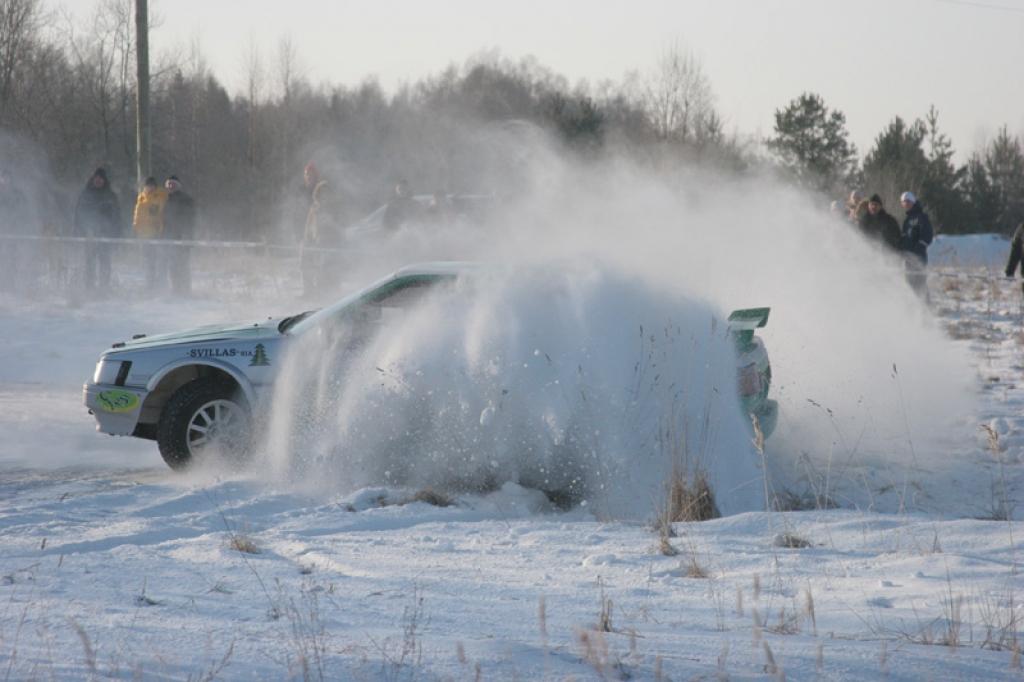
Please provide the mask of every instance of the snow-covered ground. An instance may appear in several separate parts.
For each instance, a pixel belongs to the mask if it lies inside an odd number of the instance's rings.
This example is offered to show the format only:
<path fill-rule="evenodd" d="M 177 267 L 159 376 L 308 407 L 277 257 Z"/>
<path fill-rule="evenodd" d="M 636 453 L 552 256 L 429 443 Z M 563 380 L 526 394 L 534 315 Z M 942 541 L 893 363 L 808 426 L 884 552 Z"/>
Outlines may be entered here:
<path fill-rule="evenodd" d="M 934 267 L 980 268 L 1000 272 L 1006 263 L 1009 249 L 1009 240 L 999 234 L 984 233 L 968 235 L 937 235 L 929 250 L 929 260 Z"/>
<path fill-rule="evenodd" d="M 217 286 L 199 286 L 196 298 L 65 304 L 47 293 L 0 298 L 0 430 L 0 676 L 4 679 L 329 679 L 333 680 L 652 679 L 1020 679 L 1024 613 L 1018 564 L 1024 496 L 1024 311 L 1020 283 L 993 276 L 1005 255 L 1005 239 L 949 238 L 931 278 L 932 308 L 950 347 L 924 349 L 935 358 L 959 352 L 969 356 L 975 380 L 965 393 L 907 406 L 903 396 L 921 396 L 913 371 L 881 359 L 896 418 L 871 412 L 845 414 L 807 387 L 793 360 L 807 350 L 784 335 L 785 309 L 765 332 L 776 367 L 775 395 L 783 403 L 783 421 L 766 448 L 773 478 L 763 484 L 801 511 L 748 512 L 700 523 L 675 523 L 666 547 L 648 519 L 598 516 L 586 507 L 560 512 L 541 493 L 508 482 L 488 494 L 453 494 L 451 506 L 432 505 L 417 489 L 370 485 L 342 492 L 262 475 L 201 471 L 179 476 L 166 469 L 152 442 L 100 436 L 81 403 L 81 388 L 101 349 L 138 331 L 155 332 L 250 316 L 252 299 L 207 293 Z M 292 312 L 294 280 L 279 289 L 264 284 L 258 308 L 269 314 Z M 920 433 L 931 413 L 962 404 L 968 409 L 943 433 Z"/>

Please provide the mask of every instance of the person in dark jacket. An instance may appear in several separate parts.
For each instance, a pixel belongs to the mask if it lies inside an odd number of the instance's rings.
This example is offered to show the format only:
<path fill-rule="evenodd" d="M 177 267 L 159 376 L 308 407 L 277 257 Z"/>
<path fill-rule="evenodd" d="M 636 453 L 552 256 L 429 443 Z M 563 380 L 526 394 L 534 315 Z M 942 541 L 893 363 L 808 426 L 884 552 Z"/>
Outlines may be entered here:
<path fill-rule="evenodd" d="M 868 199 L 866 212 L 859 218 L 858 224 L 865 236 L 874 241 L 885 245 L 894 251 L 899 251 L 901 228 L 899 222 L 890 214 L 886 212 L 880 195 L 874 194 Z"/>
<path fill-rule="evenodd" d="M 907 281 L 917 293 L 927 298 L 927 276 L 925 270 L 927 263 L 927 249 L 933 239 L 934 233 L 930 220 L 921 203 L 912 191 L 905 191 L 900 199 L 906 214 L 901 230 L 900 249 L 904 254 L 907 272 Z"/>
<path fill-rule="evenodd" d="M 1016 229 L 1012 237 L 1011 243 L 1011 247 L 1005 271 L 1006 278 L 1013 278 L 1017 270 L 1024 260 L 1024 223 L 1021 223 Z M 1024 275 L 1024 267 L 1021 267 L 1022 275 Z"/>
<path fill-rule="evenodd" d="M 164 238 L 174 240 L 193 240 L 196 221 L 196 209 L 194 199 L 184 190 L 178 177 L 171 174 L 164 183 L 168 196 L 164 211 Z M 177 294 L 188 295 L 191 291 L 190 260 L 190 246 L 176 245 L 171 248 L 168 263 L 172 291 Z"/>
<path fill-rule="evenodd" d="M 389 230 L 395 230 L 414 217 L 416 206 L 415 201 L 412 197 L 408 182 L 402 178 L 396 183 L 392 199 L 387 205 L 383 218 L 383 226 Z"/>
<path fill-rule="evenodd" d="M 90 238 L 116 238 L 121 236 L 121 217 L 120 206 L 117 196 L 111 188 L 106 170 L 100 166 L 91 176 L 79 196 L 75 207 L 73 227 L 75 236 Z M 91 241 L 85 244 L 85 288 L 90 290 L 96 288 L 105 289 L 109 286 L 111 269 L 111 243 Z"/>

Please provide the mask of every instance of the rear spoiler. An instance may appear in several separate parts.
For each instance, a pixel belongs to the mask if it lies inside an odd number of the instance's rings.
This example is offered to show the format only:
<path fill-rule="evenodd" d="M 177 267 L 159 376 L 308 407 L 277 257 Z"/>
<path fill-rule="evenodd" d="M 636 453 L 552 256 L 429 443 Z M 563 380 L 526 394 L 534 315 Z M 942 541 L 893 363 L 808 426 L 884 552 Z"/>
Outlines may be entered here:
<path fill-rule="evenodd" d="M 770 311 L 769 307 L 739 309 L 734 311 L 728 316 L 729 328 L 740 352 L 748 350 L 751 345 L 755 330 L 766 326 Z"/>

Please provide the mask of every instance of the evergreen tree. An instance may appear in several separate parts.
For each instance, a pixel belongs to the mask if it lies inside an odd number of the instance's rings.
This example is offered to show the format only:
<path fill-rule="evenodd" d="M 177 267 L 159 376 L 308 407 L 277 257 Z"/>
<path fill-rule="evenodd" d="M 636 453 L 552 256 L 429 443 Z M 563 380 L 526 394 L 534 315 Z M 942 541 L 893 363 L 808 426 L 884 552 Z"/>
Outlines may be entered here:
<path fill-rule="evenodd" d="M 1024 219 L 1024 150 L 1018 137 L 1010 135 L 1005 125 L 993 140 L 980 153 L 976 152 L 969 163 L 963 186 L 976 229 L 980 231 L 992 231 L 1010 234 Z"/>
<path fill-rule="evenodd" d="M 784 167 L 802 187 L 828 194 L 845 192 L 845 186 L 854 170 L 856 157 L 856 147 L 849 141 L 845 123 L 845 115 L 838 110 L 829 110 L 820 96 L 812 93 L 804 93 L 789 103 L 786 108 L 775 112 L 775 137 L 767 140 L 767 146 L 778 155 Z"/>
<path fill-rule="evenodd" d="M 961 233 L 970 230 L 970 212 L 964 196 L 960 189 L 960 185 L 967 172 L 966 167 L 957 168 L 953 162 L 954 151 L 950 139 L 938 131 L 938 112 L 932 105 L 925 119 L 926 138 L 928 143 L 928 164 L 926 176 L 921 188 L 922 196 L 926 198 L 932 221 L 940 231 L 952 233 Z"/>
<path fill-rule="evenodd" d="M 984 158 L 985 167 L 997 200 L 997 213 L 994 228 L 998 232 L 1009 233 L 1024 219 L 1024 154 L 1019 137 L 1010 136 L 1005 125 L 999 132 L 986 151 Z"/>
<path fill-rule="evenodd" d="M 897 207 L 900 194 L 904 191 L 913 191 L 927 200 L 922 191 L 929 172 L 929 161 L 922 147 L 927 131 L 921 120 L 909 125 L 897 115 L 876 138 L 873 148 L 866 155 L 863 166 L 864 191 L 869 194 L 878 193 L 890 209 Z"/>
<path fill-rule="evenodd" d="M 991 183 L 981 154 L 975 151 L 967 165 L 965 175 L 961 185 L 961 190 L 966 200 L 970 218 L 972 231 L 992 231 L 997 222 L 999 213 L 999 198 L 998 193 Z"/>

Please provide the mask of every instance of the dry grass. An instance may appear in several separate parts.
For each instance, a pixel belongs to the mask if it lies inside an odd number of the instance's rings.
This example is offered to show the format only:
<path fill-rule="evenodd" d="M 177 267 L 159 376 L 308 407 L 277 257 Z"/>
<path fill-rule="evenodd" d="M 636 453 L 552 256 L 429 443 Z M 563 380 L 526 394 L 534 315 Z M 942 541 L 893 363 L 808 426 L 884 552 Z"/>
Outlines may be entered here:
<path fill-rule="evenodd" d="M 410 604 L 403 608 L 401 636 L 385 638 L 382 642 L 370 637 L 372 643 L 381 659 L 380 678 L 388 681 L 420 679 L 414 673 L 423 666 L 423 648 L 422 635 L 430 620 L 425 616 L 423 591 L 418 584 L 414 584 L 410 598 Z"/>
<path fill-rule="evenodd" d="M 990 502 L 991 512 L 987 519 L 1001 521 L 1011 521 L 1013 514 L 1013 505 L 1010 504 L 1003 457 L 1004 448 L 1000 442 L 998 433 L 991 427 L 987 424 L 979 426 L 986 433 L 987 446 L 998 466 L 999 476 L 998 480 L 993 480 L 991 488 L 992 492 Z"/>
<path fill-rule="evenodd" d="M 610 650 L 604 632 L 581 630 L 577 632 L 577 642 L 581 650 L 581 656 L 584 661 L 593 668 L 599 680 L 628 680 L 634 677 L 621 659 Z M 660 664 L 656 662 L 656 670 L 655 679 L 661 679 Z"/>
<path fill-rule="evenodd" d="M 813 545 L 809 540 L 790 532 L 785 532 L 776 535 L 773 539 L 773 546 L 782 548 L 799 549 L 808 548 Z"/>
<path fill-rule="evenodd" d="M 1021 629 L 1024 625 L 1018 612 L 1020 606 L 1015 597 L 1015 591 L 1011 582 L 1002 594 L 983 593 L 975 597 L 978 618 L 984 629 L 984 638 L 980 645 L 982 649 L 1013 652 L 1018 668 L 1022 639 Z"/>
<path fill-rule="evenodd" d="M 801 614 L 794 609 L 787 610 L 785 606 L 778 610 L 777 616 L 772 622 L 763 624 L 764 629 L 776 635 L 792 635 L 801 632 Z"/>
<path fill-rule="evenodd" d="M 676 556 L 679 554 L 679 550 L 673 545 L 672 545 L 667 536 L 661 535 L 659 538 L 659 545 L 658 550 L 661 555 L 666 556 Z"/>
<path fill-rule="evenodd" d="M 813 595 L 810 588 L 807 588 L 805 592 L 804 616 L 810 620 L 813 634 L 817 635 L 816 613 Z"/>
<path fill-rule="evenodd" d="M 701 579 L 705 579 L 709 577 L 707 570 L 703 566 L 698 563 L 696 556 L 691 555 L 686 566 L 686 577 Z"/>
<path fill-rule="evenodd" d="M 952 277 L 946 277 L 941 280 L 940 288 L 945 294 L 950 294 L 962 291 L 962 283 L 958 278 Z"/>
<path fill-rule="evenodd" d="M 763 669 L 766 674 L 774 676 L 777 676 L 781 674 L 781 669 L 778 665 L 771 649 L 767 642 L 762 642 L 765 658 L 765 664 Z"/>
<path fill-rule="evenodd" d="M 774 494 L 770 506 L 777 511 L 802 511 L 832 509 L 838 509 L 839 506 L 832 497 L 824 493 L 816 493 L 809 490 L 801 494 L 787 490 Z"/>
<path fill-rule="evenodd" d="M 454 500 L 449 496 L 429 488 L 425 488 L 416 492 L 409 500 L 409 502 L 422 502 L 439 507 L 448 507 L 454 505 Z"/>
<path fill-rule="evenodd" d="M 696 521 L 704 521 L 721 517 L 716 504 L 713 492 L 710 487 L 705 472 L 697 471 L 689 481 L 685 471 L 676 470 L 673 475 L 669 488 L 667 516 L 671 522 Z"/>
<path fill-rule="evenodd" d="M 604 591 L 603 584 L 601 584 L 600 609 L 596 630 L 600 632 L 613 632 L 613 627 L 612 618 L 613 604 L 611 598 L 606 595 Z"/>
<path fill-rule="evenodd" d="M 260 554 L 261 550 L 252 538 L 244 534 L 239 534 L 235 533 L 230 536 L 228 545 L 230 549 L 247 554 Z"/>

